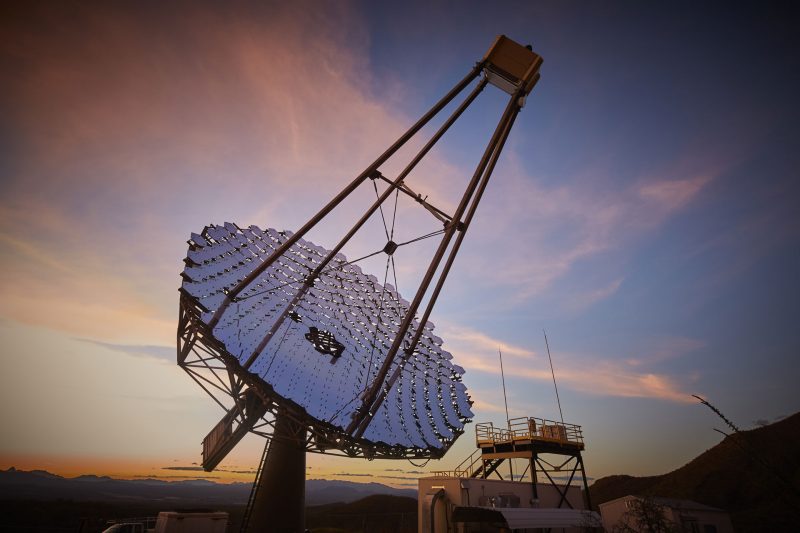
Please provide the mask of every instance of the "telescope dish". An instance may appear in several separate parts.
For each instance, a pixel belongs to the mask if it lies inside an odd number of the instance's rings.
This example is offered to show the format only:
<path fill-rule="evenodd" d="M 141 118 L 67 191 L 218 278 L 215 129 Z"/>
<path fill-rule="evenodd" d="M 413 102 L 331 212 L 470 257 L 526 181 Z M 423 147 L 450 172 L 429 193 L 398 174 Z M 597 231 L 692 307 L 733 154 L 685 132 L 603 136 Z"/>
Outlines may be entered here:
<path fill-rule="evenodd" d="M 504 36 L 499 36 L 487 53 L 456 85 L 368 167 L 294 233 L 232 224 L 212 225 L 191 236 L 182 278 L 176 361 L 226 412 L 203 441 L 203 469 L 212 471 L 246 433 L 253 432 L 268 438 L 242 523 L 242 531 L 304 531 L 304 481 L 306 452 L 333 453 L 354 457 L 403 459 L 443 457 L 472 416 L 471 403 L 461 380 L 464 370 L 452 362 L 429 318 L 514 123 L 540 76 L 541 56 Z M 455 209 L 449 213 L 410 188 L 406 180 L 419 163 L 490 83 L 510 95 L 505 109 Z M 394 286 L 363 272 L 357 262 L 381 253 L 386 255 L 386 275 L 399 247 L 437 236 L 441 237 L 410 302 L 402 299 Z M 377 196 L 334 246 L 327 250 L 305 239 L 305 235 L 365 183 Z M 480 79 L 416 154 L 393 179 L 383 175 L 380 168 L 477 79 Z M 439 229 L 401 244 L 393 241 L 398 199 L 407 197 L 437 220 Z M 386 240 L 375 244 L 375 253 L 350 261 L 340 252 L 379 210 Z M 395 204 L 391 224 L 386 221 L 382 205 L 393 195 Z"/>
<path fill-rule="evenodd" d="M 181 290 L 190 305 L 201 310 L 200 320 L 235 364 L 257 377 L 252 386 L 279 411 L 283 404 L 298 406 L 307 414 L 309 426 L 321 421 L 329 435 L 332 427 L 340 431 L 339 440 L 350 438 L 343 432 L 360 405 L 359 401 L 381 368 L 409 305 L 389 283 L 383 287 L 374 276 L 366 274 L 342 254 L 337 254 L 295 306 L 290 303 L 330 251 L 301 238 L 279 257 L 234 299 L 213 328 L 209 325 L 227 294 L 293 234 L 254 226 L 242 228 L 228 222 L 221 226 L 212 225 L 191 237 Z M 412 355 L 407 361 L 395 359 L 389 373 L 400 372 L 362 438 L 373 448 L 383 448 L 383 456 L 407 449 L 415 456 L 438 456 L 463 430 L 464 425 L 472 416 L 469 399 L 461 379 L 465 369 L 451 362 L 452 356 L 442 348 L 442 340 L 434 334 L 434 325 L 428 321 Z M 406 335 L 410 341 L 419 324 L 415 319 Z M 276 326 L 276 322 L 285 311 L 289 319 Z"/>

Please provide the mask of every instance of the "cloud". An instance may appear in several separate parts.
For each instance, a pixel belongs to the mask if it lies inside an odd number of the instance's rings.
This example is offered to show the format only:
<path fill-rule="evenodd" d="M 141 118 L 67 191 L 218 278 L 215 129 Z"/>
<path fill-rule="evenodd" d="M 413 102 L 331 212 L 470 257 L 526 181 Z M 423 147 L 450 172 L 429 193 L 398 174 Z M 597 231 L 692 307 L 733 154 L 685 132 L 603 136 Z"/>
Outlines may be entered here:
<path fill-rule="evenodd" d="M 505 342 L 480 331 L 445 321 L 440 321 L 437 327 L 437 334 L 441 335 L 446 341 L 445 349 L 453 353 L 458 353 L 459 364 L 468 364 L 470 369 L 475 369 L 499 373 L 499 364 L 495 358 L 488 359 L 486 354 L 496 354 L 501 349 L 504 357 L 508 356 L 526 360 L 531 360 L 537 357 L 536 352 L 526 348 Z"/>
<path fill-rule="evenodd" d="M 587 292 L 573 294 L 566 298 L 563 305 L 566 310 L 574 312 L 579 312 L 584 310 L 616 293 L 622 284 L 624 279 L 620 278 L 611 282 L 607 286 L 592 289 Z"/>
<path fill-rule="evenodd" d="M 252 469 L 248 469 L 240 470 L 242 469 L 219 468 L 215 468 L 213 473 L 221 473 L 244 474 L 255 474 L 256 470 Z M 186 471 L 190 471 L 194 472 L 196 471 L 201 472 L 205 470 L 200 466 L 166 466 L 161 468 L 161 470 Z"/>
<path fill-rule="evenodd" d="M 644 370 L 639 368 L 670 357 L 676 349 L 684 353 L 702 346 L 702 342 L 689 339 L 674 339 L 655 352 L 654 357 L 644 357 L 625 362 L 588 355 L 561 354 L 556 376 L 560 384 L 582 392 L 606 396 L 654 398 L 679 402 L 691 402 L 690 393 L 684 390 L 679 380 L 668 375 Z M 486 353 L 495 353 L 499 342 L 480 332 L 460 326 L 447 325 L 444 329 L 448 342 L 448 349 L 459 355 L 458 360 L 468 372 L 475 371 L 496 374 L 500 373 L 499 363 L 487 361 Z M 507 376 L 538 381 L 551 381 L 552 377 L 549 368 L 543 359 L 540 364 L 535 363 L 535 353 L 522 347 L 511 346 L 503 349 L 504 367 Z M 505 407 L 476 399 L 475 409 L 498 413 L 505 413 Z M 531 368 L 534 363 L 539 369 Z M 477 346 L 473 341 L 478 338 Z"/>
<path fill-rule="evenodd" d="M 75 339 L 79 341 L 89 343 L 106 348 L 110 350 L 119 352 L 135 356 L 146 357 L 166 361 L 170 363 L 175 363 L 176 359 L 176 348 L 168 346 L 148 345 L 135 345 L 117 344 L 98 341 L 90 339 Z"/>
<path fill-rule="evenodd" d="M 605 176 L 593 176 L 591 181 L 583 177 L 560 180 L 562 185 L 547 187 L 542 181 L 515 166 L 513 161 L 519 157 L 512 154 L 510 167 L 503 179 L 494 185 L 496 197 L 521 199 L 513 202 L 489 202 L 482 206 L 481 221 L 471 233 L 482 253 L 471 253 L 465 264 L 465 284 L 491 287 L 496 294 L 494 302 L 486 302 L 503 308 L 516 307 L 544 293 L 559 281 L 566 278 L 580 262 L 637 242 L 695 199 L 713 179 L 718 170 L 701 161 L 695 165 L 707 169 L 690 178 L 681 177 L 684 167 L 663 169 L 663 176 L 645 177 L 631 184 L 622 184 Z M 558 287 L 565 292 L 559 299 L 566 312 L 581 311 L 616 292 L 623 280 L 622 265 L 615 265 L 612 279 L 584 280 Z M 489 254 L 484 252 L 488 247 L 498 252 Z"/>
<path fill-rule="evenodd" d="M 10 112 L 3 118 L 16 135 L 0 202 L 0 243 L 3 247 L 0 315 L 113 343 L 167 343 L 174 335 L 174 312 L 186 237 L 210 222 L 270 223 L 295 228 L 347 181 L 344 177 L 359 172 L 411 121 L 385 108 L 380 94 L 372 94 L 367 33 L 348 5 L 269 4 L 255 4 L 236 12 L 208 5 L 133 9 L 111 4 L 95 9 L 61 3 L 0 25 L 5 36 L 2 53 L 27 66 L 5 84 L 0 95 Z"/>
<path fill-rule="evenodd" d="M 699 192 L 703 188 L 711 181 L 711 177 L 706 175 L 700 175 L 693 178 L 655 181 L 643 184 L 638 189 L 639 195 L 649 203 L 654 204 L 658 209 L 668 213 L 681 208 L 691 201 Z"/>
<path fill-rule="evenodd" d="M 483 413 L 497 413 L 504 414 L 506 413 L 505 406 L 485 401 L 478 398 L 473 398 L 473 410 Z M 485 397 L 482 394 L 481 397 Z"/>
<path fill-rule="evenodd" d="M 668 337 L 651 341 L 648 348 L 648 353 L 636 358 L 630 358 L 626 360 L 627 364 L 635 367 L 660 363 L 682 357 L 706 346 L 706 342 L 698 339 L 683 337 Z"/>
<path fill-rule="evenodd" d="M 219 481 L 219 477 L 212 475 L 199 475 L 193 474 L 190 476 L 170 475 L 148 474 L 137 474 L 129 477 L 139 479 L 155 479 L 160 480 L 165 479 L 188 480 L 197 479 L 212 480 Z"/>
<path fill-rule="evenodd" d="M 414 488 L 418 487 L 418 482 L 405 482 L 407 483 L 401 482 L 395 482 L 391 484 L 398 487 L 410 487 Z"/>

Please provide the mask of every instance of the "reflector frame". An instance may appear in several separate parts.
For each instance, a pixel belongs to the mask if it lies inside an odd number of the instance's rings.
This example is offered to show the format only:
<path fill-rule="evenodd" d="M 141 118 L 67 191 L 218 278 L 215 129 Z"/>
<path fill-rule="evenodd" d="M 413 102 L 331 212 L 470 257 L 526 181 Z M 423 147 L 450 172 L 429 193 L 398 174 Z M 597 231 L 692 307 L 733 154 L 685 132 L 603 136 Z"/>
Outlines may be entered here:
<path fill-rule="evenodd" d="M 361 396 L 375 378 L 409 305 L 390 284 L 382 286 L 374 276 L 364 273 L 358 265 L 349 263 L 344 254 L 338 254 L 291 310 L 289 319 L 278 321 L 313 270 L 319 265 L 329 251 L 301 238 L 235 298 L 212 329 L 213 339 L 238 369 L 258 378 L 254 383 L 271 401 L 299 406 L 308 416 L 310 422 L 343 431 L 360 404 Z M 434 325 L 428 321 L 413 355 L 394 359 L 391 376 L 399 365 L 402 369 L 361 440 L 371 446 L 409 449 L 412 456 L 439 456 L 463 430 L 464 424 L 471 419 L 470 401 L 461 378 L 464 369 L 451 363 L 452 355 L 442 348 L 442 339 L 433 334 Z M 293 234 L 272 229 L 262 230 L 255 226 L 243 228 L 229 223 L 207 226 L 200 235 L 192 234 L 183 273 L 182 293 L 200 310 L 199 318 L 207 327 L 228 292 L 247 276 Z M 337 358 L 322 353 L 305 337 L 311 328 L 328 332 L 344 347 Z M 406 337 L 410 339 L 420 326 L 415 320 Z M 271 332 L 271 337 L 262 350 L 256 349 Z"/>

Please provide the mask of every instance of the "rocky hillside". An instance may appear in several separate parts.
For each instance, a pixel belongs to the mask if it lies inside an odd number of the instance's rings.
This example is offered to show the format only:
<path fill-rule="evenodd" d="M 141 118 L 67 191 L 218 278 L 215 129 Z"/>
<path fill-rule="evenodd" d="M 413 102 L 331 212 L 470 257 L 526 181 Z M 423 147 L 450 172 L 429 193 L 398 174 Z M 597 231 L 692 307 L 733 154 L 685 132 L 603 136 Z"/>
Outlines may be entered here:
<path fill-rule="evenodd" d="M 594 505 L 630 494 L 647 495 L 685 499 L 728 510 L 738 531 L 796 531 L 790 524 L 797 524 L 800 516 L 800 412 L 776 423 L 756 429 L 733 434 L 682 467 L 664 475 L 645 477 L 617 475 L 599 479 L 589 488 Z"/>

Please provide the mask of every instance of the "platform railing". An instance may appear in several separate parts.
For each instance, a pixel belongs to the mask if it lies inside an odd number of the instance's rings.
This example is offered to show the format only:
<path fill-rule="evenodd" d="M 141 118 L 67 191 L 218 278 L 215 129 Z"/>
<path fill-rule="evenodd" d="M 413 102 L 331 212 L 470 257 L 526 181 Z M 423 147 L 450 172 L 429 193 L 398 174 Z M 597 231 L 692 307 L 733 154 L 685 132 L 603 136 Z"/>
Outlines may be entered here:
<path fill-rule="evenodd" d="M 437 477 L 472 477 L 477 468 L 482 465 L 481 452 L 479 449 L 474 451 L 470 456 L 465 459 L 458 465 L 454 469 L 450 470 L 432 471 L 430 475 Z"/>
<path fill-rule="evenodd" d="M 451 470 L 444 470 L 432 471 L 431 475 L 437 477 L 456 477 L 460 478 L 473 477 L 476 471 L 483 466 L 482 448 L 489 444 L 493 445 L 504 444 L 519 444 L 523 442 L 536 440 L 574 445 L 583 445 L 583 436 L 581 426 L 573 424 L 568 424 L 536 417 L 521 417 L 508 420 L 508 428 L 496 427 L 490 422 L 476 423 L 476 440 L 478 448 L 458 465 Z"/>
<path fill-rule="evenodd" d="M 492 422 L 476 423 L 476 442 L 479 448 L 489 443 L 493 445 L 500 444 L 508 444 L 524 440 L 540 440 L 554 442 L 577 444 L 583 444 L 583 438 L 581 426 L 573 424 L 569 424 L 536 417 L 521 417 L 508 420 L 508 428 L 495 427 Z"/>

